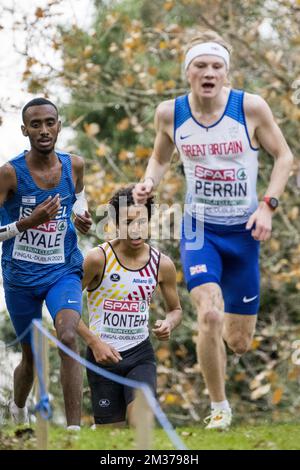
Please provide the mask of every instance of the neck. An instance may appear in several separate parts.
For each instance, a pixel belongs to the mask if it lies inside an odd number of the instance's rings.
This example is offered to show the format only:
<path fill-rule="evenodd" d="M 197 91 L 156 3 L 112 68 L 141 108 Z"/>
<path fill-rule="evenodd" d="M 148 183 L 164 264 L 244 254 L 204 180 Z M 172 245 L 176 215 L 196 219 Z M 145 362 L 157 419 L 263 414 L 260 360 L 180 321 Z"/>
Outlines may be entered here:
<path fill-rule="evenodd" d="M 136 258 L 144 252 L 146 245 L 145 243 L 141 244 L 141 246 L 134 248 L 127 244 L 125 240 L 121 239 L 117 239 L 116 241 L 117 241 L 116 245 L 120 254 L 127 258 L 131 257 Z"/>
<path fill-rule="evenodd" d="M 35 167 L 45 168 L 46 167 L 51 167 L 56 161 L 57 160 L 57 156 L 54 150 L 46 154 L 38 151 L 32 148 L 31 149 L 27 154 L 27 160 L 34 164 Z"/>
<path fill-rule="evenodd" d="M 192 108 L 195 112 L 200 112 L 204 114 L 212 114 L 220 109 L 220 107 L 225 106 L 229 91 L 223 87 L 219 94 L 212 98 L 200 96 L 197 95 L 192 91 L 190 95 L 190 100 Z"/>

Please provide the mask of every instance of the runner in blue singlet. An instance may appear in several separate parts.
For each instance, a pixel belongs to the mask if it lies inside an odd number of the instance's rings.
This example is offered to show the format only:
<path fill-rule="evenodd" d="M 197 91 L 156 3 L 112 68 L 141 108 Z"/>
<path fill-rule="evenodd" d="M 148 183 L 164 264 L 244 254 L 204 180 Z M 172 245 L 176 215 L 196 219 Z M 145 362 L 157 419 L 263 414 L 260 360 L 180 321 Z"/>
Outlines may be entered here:
<path fill-rule="evenodd" d="M 42 315 L 42 307 L 45 302 L 54 322 L 58 339 L 76 352 L 76 331 L 81 312 L 81 300 L 82 256 L 77 244 L 77 237 L 71 218 L 72 208 L 75 214 L 75 226 L 81 233 L 86 233 L 92 223 L 84 200 L 83 183 L 84 163 L 81 157 L 55 151 L 55 144 L 61 127 L 56 106 L 51 102 L 43 98 L 38 98 L 27 103 L 23 110 L 23 119 L 22 132 L 30 141 L 30 150 L 23 152 L 0 168 L 0 201 L 6 225 L 2 222 L 0 229 L 0 239 L 3 243 L 2 264 L 4 290 L 7 308 L 18 337 L 22 334 L 34 319 L 40 319 Z M 33 361 L 30 341 L 32 333 L 28 333 L 21 341 L 22 351 L 22 360 L 14 372 L 14 396 L 10 406 L 11 414 L 17 424 L 28 422 L 26 400 L 33 385 Z M 81 410 L 81 366 L 64 354 L 61 354 L 61 378 L 64 396 L 67 422 L 68 426 L 79 426 Z"/>

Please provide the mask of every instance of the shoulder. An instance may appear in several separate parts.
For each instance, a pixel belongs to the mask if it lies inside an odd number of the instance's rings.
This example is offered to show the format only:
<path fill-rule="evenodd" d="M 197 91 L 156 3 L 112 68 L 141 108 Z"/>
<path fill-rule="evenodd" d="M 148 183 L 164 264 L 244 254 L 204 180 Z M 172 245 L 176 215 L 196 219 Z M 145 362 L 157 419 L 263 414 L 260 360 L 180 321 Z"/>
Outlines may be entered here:
<path fill-rule="evenodd" d="M 2 177 L 13 178 L 15 177 L 15 170 L 13 166 L 8 162 L 1 166 L 0 167 L 0 173 Z"/>
<path fill-rule="evenodd" d="M 17 179 L 16 172 L 13 166 L 9 163 L 6 163 L 0 167 L 0 177 L 2 182 L 1 185 L 7 187 L 5 188 L 11 187 L 13 190 L 16 186 Z"/>
<path fill-rule="evenodd" d="M 159 278 L 160 282 L 171 278 L 172 280 L 172 277 L 176 277 L 176 270 L 174 262 L 172 261 L 170 257 L 162 253 L 160 255 L 159 274 Z"/>
<path fill-rule="evenodd" d="M 3 197 L 4 193 L 7 196 L 10 191 L 15 192 L 17 188 L 17 178 L 15 170 L 13 166 L 9 163 L 6 163 L 0 167 L 0 192 Z"/>
<path fill-rule="evenodd" d="M 70 154 L 71 161 L 72 165 L 73 168 L 79 172 L 83 170 L 85 165 L 85 163 L 83 157 L 74 154 Z"/>
<path fill-rule="evenodd" d="M 174 112 L 175 100 L 173 99 L 171 100 L 163 101 L 157 106 L 155 116 L 158 123 L 169 125 L 173 120 L 174 118 Z"/>
<path fill-rule="evenodd" d="M 266 101 L 262 97 L 258 95 L 245 92 L 244 97 L 244 110 L 247 117 L 256 119 L 260 121 L 264 121 L 268 120 L 272 117 L 272 113 L 270 108 Z"/>
<path fill-rule="evenodd" d="M 91 269 L 95 268 L 96 269 L 102 268 L 105 262 L 105 253 L 103 249 L 98 246 L 88 251 L 87 255 L 85 257 L 85 263 L 86 267 L 88 265 Z"/>

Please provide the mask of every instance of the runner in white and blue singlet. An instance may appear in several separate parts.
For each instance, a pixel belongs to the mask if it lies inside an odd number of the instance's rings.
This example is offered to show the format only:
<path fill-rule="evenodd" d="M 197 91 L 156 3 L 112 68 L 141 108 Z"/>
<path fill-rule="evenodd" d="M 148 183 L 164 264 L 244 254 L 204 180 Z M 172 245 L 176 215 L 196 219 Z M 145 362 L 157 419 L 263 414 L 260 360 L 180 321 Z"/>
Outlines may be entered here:
<path fill-rule="evenodd" d="M 60 125 L 56 106 L 46 99 L 38 98 L 27 103 L 23 110 L 23 134 L 29 137 L 31 147 L 29 151 L 25 151 L 0 168 L 0 200 L 3 216 L 0 229 L 0 239 L 3 243 L 2 256 L 3 283 L 7 308 L 16 332 L 19 337 L 30 325 L 33 319 L 41 319 L 44 300 L 53 319 L 58 338 L 67 346 L 76 351 L 76 331 L 80 319 L 82 302 L 81 283 L 83 258 L 77 244 L 77 237 L 71 218 L 72 210 L 76 213 L 75 224 L 79 231 L 86 233 L 92 223 L 89 214 L 83 210 L 83 180 L 84 164 L 81 157 L 54 151 Z M 17 424 L 28 422 L 26 401 L 33 383 L 33 361 L 30 341 L 31 332 L 21 339 L 22 359 L 14 373 L 14 397 L 10 406 L 12 416 Z M 61 358 L 62 381 L 68 426 L 79 426 L 81 410 L 81 366 L 62 353 Z"/>
<path fill-rule="evenodd" d="M 175 100 L 163 101 L 157 108 L 155 122 L 157 132 L 153 153 L 150 159 L 143 182 L 136 185 L 134 193 L 137 202 L 143 203 L 163 177 L 168 168 L 175 146 L 183 163 L 187 186 L 186 202 L 181 245 L 181 257 L 186 283 L 197 312 L 199 328 L 198 347 L 198 358 L 210 396 L 212 412 L 208 419 L 207 428 L 227 428 L 231 422 L 231 410 L 225 394 L 225 372 L 226 354 L 223 339 L 232 350 L 240 355 L 249 350 L 254 332 L 259 304 L 259 242 L 270 239 L 273 213 L 278 204 L 278 197 L 283 193 L 292 166 L 293 156 L 266 102 L 258 96 L 229 88 L 226 84 L 230 65 L 230 46 L 214 31 L 207 31 L 194 38 L 186 50 L 184 69 L 192 92 Z M 262 202 L 258 204 L 256 192 L 256 183 L 258 167 L 258 152 L 260 144 L 274 158 L 275 162 L 269 184 Z M 190 232 L 194 232 L 194 238 L 190 238 Z"/>
<path fill-rule="evenodd" d="M 256 184 L 258 165 L 258 148 L 253 147 L 249 138 L 243 107 L 244 91 L 230 89 L 224 111 L 218 122 L 206 127 L 196 120 L 192 114 L 188 95 L 175 99 L 174 128 L 174 141 L 182 159 L 187 183 L 186 211 L 181 242 L 181 257 L 187 286 L 189 291 L 198 286 L 209 283 L 215 283 L 221 286 L 225 304 L 225 311 L 234 314 L 256 315 L 259 307 L 259 241 L 255 240 L 245 226 L 250 216 L 257 208 Z M 187 245 L 193 241 L 186 237 L 186 226 L 190 223 L 192 231 L 196 232 L 197 209 L 198 205 L 203 209 L 199 216 L 204 219 L 205 226 L 203 247 L 199 250 L 189 249 Z M 235 289 L 237 276 L 239 280 L 239 290 Z"/>

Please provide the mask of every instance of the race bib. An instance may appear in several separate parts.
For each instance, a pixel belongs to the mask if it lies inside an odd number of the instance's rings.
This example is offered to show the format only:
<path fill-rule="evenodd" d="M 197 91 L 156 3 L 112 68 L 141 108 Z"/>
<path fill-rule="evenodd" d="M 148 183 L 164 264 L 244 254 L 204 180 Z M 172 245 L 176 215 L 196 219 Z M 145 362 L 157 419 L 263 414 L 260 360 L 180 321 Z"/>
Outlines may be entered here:
<path fill-rule="evenodd" d="M 66 212 L 66 207 L 62 206 L 56 219 L 27 230 L 16 236 L 13 249 L 12 258 L 17 260 L 21 260 L 41 264 L 57 264 L 65 262 L 65 236 L 67 231 L 68 225 L 67 219 L 65 218 Z M 21 207 L 20 212 L 20 218 L 29 215 L 32 209 Z"/>
<path fill-rule="evenodd" d="M 149 311 L 148 304 L 146 300 L 133 301 L 129 300 L 118 300 L 105 298 L 103 304 L 101 314 L 91 314 L 90 319 L 90 328 L 105 341 L 114 346 L 120 351 L 129 344 L 134 345 L 144 341 L 149 335 L 148 329 Z"/>
<path fill-rule="evenodd" d="M 238 216 L 248 212 L 250 202 L 249 193 L 249 180 L 246 168 L 220 168 L 216 169 L 206 168 L 200 165 L 196 165 L 194 176 L 194 195 L 193 202 L 204 205 L 204 210 L 205 214 L 217 216 L 223 216 L 227 214 Z"/>

